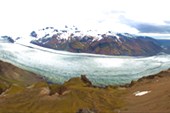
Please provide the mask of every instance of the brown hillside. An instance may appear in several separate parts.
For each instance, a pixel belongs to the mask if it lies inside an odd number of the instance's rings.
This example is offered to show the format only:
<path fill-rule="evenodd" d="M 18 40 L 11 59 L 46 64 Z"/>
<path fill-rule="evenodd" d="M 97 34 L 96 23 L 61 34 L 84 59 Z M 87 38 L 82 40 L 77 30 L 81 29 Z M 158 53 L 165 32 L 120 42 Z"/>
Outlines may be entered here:
<path fill-rule="evenodd" d="M 4 62 L 0 62 L 0 113 L 124 113 L 155 112 L 159 113 L 166 112 L 170 112 L 170 70 L 161 72 L 158 74 L 142 78 L 137 81 L 125 86 L 107 86 L 103 88 L 95 86 L 83 75 L 79 78 L 73 78 L 61 85 L 57 84 L 50 84 L 37 75 L 18 68 L 10 64 Z M 146 94 L 141 96 L 134 96 L 136 91 L 150 91 Z"/>

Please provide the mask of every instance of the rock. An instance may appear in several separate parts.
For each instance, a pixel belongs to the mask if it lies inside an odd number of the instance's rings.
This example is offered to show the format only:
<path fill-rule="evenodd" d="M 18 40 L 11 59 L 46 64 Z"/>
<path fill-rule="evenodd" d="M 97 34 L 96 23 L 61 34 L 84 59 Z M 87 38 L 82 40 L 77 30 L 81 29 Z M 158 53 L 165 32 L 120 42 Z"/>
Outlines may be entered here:
<path fill-rule="evenodd" d="M 0 96 L 3 92 L 3 89 L 1 87 L 0 90 Z"/>
<path fill-rule="evenodd" d="M 85 76 L 87 75 L 81 75 L 81 80 L 89 86 L 92 86 L 92 82 Z"/>
<path fill-rule="evenodd" d="M 82 108 L 84 109 L 80 109 L 75 113 L 97 113 L 97 111 L 96 110 L 92 110 L 87 108 Z"/>
<path fill-rule="evenodd" d="M 64 95 L 68 93 L 69 93 L 69 91 L 67 87 L 63 85 L 52 84 L 53 85 L 50 85 L 49 89 L 50 87 L 50 91 L 49 95 Z"/>
<path fill-rule="evenodd" d="M 63 86 L 60 86 L 57 93 L 60 95 L 65 95 L 63 94 L 67 91 L 67 87 Z"/>
<path fill-rule="evenodd" d="M 47 87 L 45 87 L 41 89 L 40 94 L 41 95 L 49 95 L 50 93 L 50 89 Z"/>
<path fill-rule="evenodd" d="M 37 38 L 37 33 L 34 31 L 33 30 L 30 34 L 30 36 Z"/>
<path fill-rule="evenodd" d="M 16 42 L 11 38 L 13 37 L 7 36 L 1 36 L 0 39 L 0 43 L 2 41 L 3 42 L 12 43 Z"/>

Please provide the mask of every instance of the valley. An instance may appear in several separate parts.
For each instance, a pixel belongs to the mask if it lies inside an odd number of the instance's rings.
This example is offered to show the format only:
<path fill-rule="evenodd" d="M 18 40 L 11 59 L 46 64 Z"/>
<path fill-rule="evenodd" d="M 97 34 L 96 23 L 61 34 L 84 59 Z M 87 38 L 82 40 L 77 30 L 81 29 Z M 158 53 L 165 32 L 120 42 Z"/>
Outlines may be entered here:
<path fill-rule="evenodd" d="M 128 83 L 132 80 L 135 80 L 143 76 L 145 76 L 158 73 L 162 70 L 165 70 L 169 68 L 170 64 L 170 59 L 168 54 L 152 56 L 150 57 L 141 57 L 119 56 L 97 55 L 91 54 L 79 53 L 75 53 L 45 49 L 41 47 L 36 48 L 32 48 L 13 43 L 2 43 L 0 46 L 0 52 L 3 54 L 0 54 L 0 59 L 11 63 L 23 69 L 25 69 L 39 74 L 46 78 L 50 81 L 56 83 L 63 83 L 63 82 L 68 80 L 73 77 L 77 77 L 82 74 L 85 74 L 93 83 L 97 85 L 122 84 Z"/>

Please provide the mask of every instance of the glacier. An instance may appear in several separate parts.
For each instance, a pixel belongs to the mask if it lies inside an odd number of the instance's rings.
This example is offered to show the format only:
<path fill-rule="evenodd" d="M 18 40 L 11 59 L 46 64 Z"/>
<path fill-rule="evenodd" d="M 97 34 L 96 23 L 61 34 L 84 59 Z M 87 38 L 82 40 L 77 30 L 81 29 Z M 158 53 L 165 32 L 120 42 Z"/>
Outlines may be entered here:
<path fill-rule="evenodd" d="M 93 84 L 98 85 L 113 85 L 130 83 L 132 80 L 136 80 L 144 76 L 155 74 L 163 70 L 170 68 L 170 55 L 166 54 L 159 55 L 148 57 L 140 57 L 120 56 L 98 55 L 93 54 L 79 53 L 74 53 L 63 51 L 52 50 L 34 45 L 22 45 L 18 43 L 0 43 L 0 60 L 8 62 L 13 64 L 23 69 L 39 74 L 44 77 L 50 82 L 57 83 L 62 83 L 73 77 L 77 77 L 83 74 L 87 76 L 91 80 Z"/>

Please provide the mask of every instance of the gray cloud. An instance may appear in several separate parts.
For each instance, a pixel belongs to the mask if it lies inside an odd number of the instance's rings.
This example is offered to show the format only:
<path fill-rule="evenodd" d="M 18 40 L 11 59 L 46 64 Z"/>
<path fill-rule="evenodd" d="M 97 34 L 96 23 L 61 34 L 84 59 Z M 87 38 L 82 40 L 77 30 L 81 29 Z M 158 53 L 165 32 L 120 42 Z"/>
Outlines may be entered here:
<path fill-rule="evenodd" d="M 120 22 L 127 25 L 137 29 L 139 32 L 144 33 L 162 33 L 169 34 L 170 32 L 170 21 L 165 21 L 166 25 L 160 25 L 149 23 L 140 22 L 126 18 L 125 16 L 120 16 L 119 18 Z"/>
<path fill-rule="evenodd" d="M 140 32 L 145 33 L 170 33 L 170 25 L 157 25 L 145 23 L 137 23 L 135 26 L 133 25 L 130 26 L 134 27 L 140 31 Z"/>
<path fill-rule="evenodd" d="M 170 21 L 163 21 L 167 24 L 170 24 Z"/>

